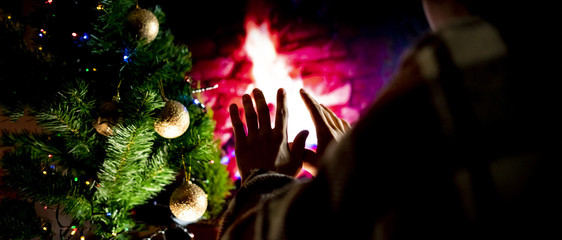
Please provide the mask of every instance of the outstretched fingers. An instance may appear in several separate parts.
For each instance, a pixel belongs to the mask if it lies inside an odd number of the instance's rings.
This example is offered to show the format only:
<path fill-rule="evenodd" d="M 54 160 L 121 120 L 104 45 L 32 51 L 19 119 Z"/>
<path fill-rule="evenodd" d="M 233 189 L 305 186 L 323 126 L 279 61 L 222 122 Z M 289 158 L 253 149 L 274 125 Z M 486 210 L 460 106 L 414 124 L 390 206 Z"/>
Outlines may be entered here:
<path fill-rule="evenodd" d="M 345 132 L 346 132 L 350 131 L 352 127 L 351 128 L 351 124 L 349 124 L 346 120 L 342 119 L 341 120 L 344 126 Z"/>
<path fill-rule="evenodd" d="M 260 89 L 256 88 L 253 91 L 254 98 L 256 105 L 258 117 L 259 129 L 262 131 L 267 131 L 271 130 L 271 124 L 269 108 L 264 96 L 263 92 Z"/>
<path fill-rule="evenodd" d="M 341 132 L 344 133 L 349 130 L 351 129 L 351 125 L 346 121 L 345 120 L 338 117 L 332 110 L 328 108 L 323 105 L 320 105 L 323 107 L 324 111 L 324 112 L 327 116 L 327 118 L 331 119 L 331 123 Z"/>
<path fill-rule="evenodd" d="M 238 107 L 236 104 L 231 104 L 229 108 L 229 111 L 234 132 L 235 140 L 237 142 L 241 141 L 246 135 L 244 128 L 244 125 L 241 119 L 239 114 Z"/>
<path fill-rule="evenodd" d="M 258 130 L 258 128 L 257 115 L 253 106 L 253 102 L 251 96 L 248 94 L 243 94 L 242 99 L 244 107 L 244 112 L 246 120 L 246 124 L 248 129 L 248 136 L 257 134 Z"/>
<path fill-rule="evenodd" d="M 317 103 L 315 99 L 314 99 L 303 89 L 301 89 L 300 92 L 301 97 L 303 100 L 305 104 L 308 109 L 313 121 L 314 122 L 318 132 L 319 128 L 324 128 L 328 127 L 325 124 L 326 120 L 323 111 L 322 107 Z"/>
<path fill-rule="evenodd" d="M 343 128 L 343 127 L 340 122 L 338 117 L 328 108 L 326 107 L 322 104 L 320 104 L 321 111 L 324 116 L 324 118 L 329 125 L 330 125 L 331 129 L 339 129 Z"/>
<path fill-rule="evenodd" d="M 286 103 L 286 93 L 284 89 L 280 88 L 277 93 L 277 104 L 275 120 L 275 130 L 280 132 L 282 133 L 286 133 L 287 129 L 288 121 L 288 111 Z"/>

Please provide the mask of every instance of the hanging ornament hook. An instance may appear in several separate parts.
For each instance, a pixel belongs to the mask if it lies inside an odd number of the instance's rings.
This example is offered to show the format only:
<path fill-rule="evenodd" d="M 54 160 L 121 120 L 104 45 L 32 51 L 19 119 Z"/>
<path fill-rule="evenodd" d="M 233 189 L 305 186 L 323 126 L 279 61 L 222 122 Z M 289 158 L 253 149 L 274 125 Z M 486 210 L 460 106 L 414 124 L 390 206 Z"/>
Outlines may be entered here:
<path fill-rule="evenodd" d="M 117 104 L 120 100 L 120 88 L 122 83 L 122 79 L 120 79 L 118 85 L 117 84 L 116 94 L 117 95 L 113 96 L 112 101 L 117 102 Z"/>
<path fill-rule="evenodd" d="M 170 100 L 165 97 L 165 96 L 163 84 L 162 79 L 159 79 L 159 86 L 161 94 L 161 96 L 163 100 L 163 101 L 167 102 Z"/>
<path fill-rule="evenodd" d="M 191 163 L 187 169 L 186 166 L 183 152 L 184 148 L 183 146 L 182 148 L 181 161 L 182 161 L 185 177 L 185 182 L 191 183 L 190 178 L 191 180 Z"/>

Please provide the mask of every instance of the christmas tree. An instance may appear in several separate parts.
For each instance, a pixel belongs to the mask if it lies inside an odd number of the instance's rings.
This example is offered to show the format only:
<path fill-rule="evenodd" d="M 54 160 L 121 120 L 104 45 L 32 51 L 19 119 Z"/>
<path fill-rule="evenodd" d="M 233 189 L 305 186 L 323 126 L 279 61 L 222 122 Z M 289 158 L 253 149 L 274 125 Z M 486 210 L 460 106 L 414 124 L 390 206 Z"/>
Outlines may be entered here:
<path fill-rule="evenodd" d="M 220 147 L 213 135 L 215 124 L 212 119 L 212 111 L 199 102 L 193 84 L 188 76 L 191 65 L 190 53 L 187 46 L 175 42 L 173 34 L 166 27 L 164 11 L 158 5 L 128 0 L 72 1 L 52 0 L 3 1 L 0 5 L 0 99 L 2 113 L 15 120 L 24 115 L 32 115 L 43 131 L 3 132 L 0 145 L 13 147 L 1 158 L 0 193 L 8 194 L 0 199 L 0 239 L 27 239 L 38 236 L 52 236 L 53 226 L 58 226 L 60 238 L 79 238 L 87 233 L 93 233 L 96 239 L 132 239 L 150 223 L 143 212 L 150 205 L 166 206 L 169 219 L 191 222 L 202 219 L 211 222 L 217 220 L 224 208 L 227 196 L 232 186 L 225 168 L 220 162 Z M 55 220 L 37 217 L 37 206 L 56 213 Z M 64 224 L 58 219 L 64 215 L 70 219 L 70 224 Z"/>

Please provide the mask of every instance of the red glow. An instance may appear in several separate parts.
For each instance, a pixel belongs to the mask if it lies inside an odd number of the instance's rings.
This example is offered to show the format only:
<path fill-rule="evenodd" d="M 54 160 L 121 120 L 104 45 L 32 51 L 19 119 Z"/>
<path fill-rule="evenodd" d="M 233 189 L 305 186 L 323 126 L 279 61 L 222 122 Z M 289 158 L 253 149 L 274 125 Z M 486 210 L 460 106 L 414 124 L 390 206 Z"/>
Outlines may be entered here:
<path fill-rule="evenodd" d="M 339 116 L 353 125 L 370 105 L 379 90 L 392 73 L 397 60 L 400 47 L 390 35 L 363 35 L 352 27 L 330 28 L 323 24 L 288 20 L 284 22 L 277 21 L 269 15 L 267 3 L 252 0 L 246 16 L 244 35 L 229 35 L 228 41 L 221 42 L 203 41 L 194 43 L 201 59 L 195 62 L 189 76 L 203 83 L 202 88 L 219 85 L 215 90 L 198 92 L 198 99 L 213 110 L 213 118 L 216 122 L 215 137 L 220 140 L 223 153 L 221 163 L 227 166 L 231 179 L 235 181 L 239 178 L 235 161 L 233 132 L 228 109 L 231 104 L 236 104 L 242 109 L 242 94 L 251 92 L 256 87 L 263 91 L 271 109 L 275 106 L 277 88 L 286 89 L 289 112 L 288 134 L 290 142 L 298 132 L 305 129 L 310 131 L 306 146 L 313 149 L 316 142 L 315 129 L 308 112 L 300 97 L 299 91 L 302 87 L 321 103 L 331 109 Z M 311 174 L 303 171 L 300 176 Z M 274 20 L 276 25 L 270 25 Z"/>

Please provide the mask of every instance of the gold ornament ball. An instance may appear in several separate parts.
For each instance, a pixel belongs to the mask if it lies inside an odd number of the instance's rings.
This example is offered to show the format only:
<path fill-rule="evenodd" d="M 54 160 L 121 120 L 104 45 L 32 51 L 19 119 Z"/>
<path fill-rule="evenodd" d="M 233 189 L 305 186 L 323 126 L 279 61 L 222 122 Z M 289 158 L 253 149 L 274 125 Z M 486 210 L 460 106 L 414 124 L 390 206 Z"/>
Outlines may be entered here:
<path fill-rule="evenodd" d="M 137 8 L 129 13 L 127 17 L 127 21 L 132 33 L 136 36 L 137 40 L 144 40 L 148 43 L 152 42 L 156 37 L 159 31 L 159 24 L 158 20 L 154 14 L 150 11 L 145 9 Z"/>
<path fill-rule="evenodd" d="M 105 136 L 109 136 L 113 135 L 113 131 L 111 127 L 115 124 L 109 119 L 107 118 L 98 117 L 98 119 L 93 121 L 93 125 L 97 132 L 102 135 Z"/>
<path fill-rule="evenodd" d="M 98 133 L 105 136 L 109 136 L 113 135 L 112 127 L 118 122 L 120 118 L 117 103 L 113 101 L 105 101 L 100 104 L 98 110 L 98 117 L 91 122 Z"/>
<path fill-rule="evenodd" d="M 186 182 L 182 184 L 182 185 L 175 189 L 171 196 L 169 205 L 170 209 L 174 216 L 183 221 L 191 222 L 195 221 L 201 217 L 205 213 L 207 206 L 207 196 L 203 190 L 198 186 L 190 182 Z"/>
<path fill-rule="evenodd" d="M 184 105 L 177 101 L 173 100 L 168 100 L 163 108 L 160 113 L 158 118 L 154 124 L 155 130 L 159 135 L 165 138 L 175 138 L 181 136 L 187 129 L 189 127 L 190 121 L 189 113 Z"/>

